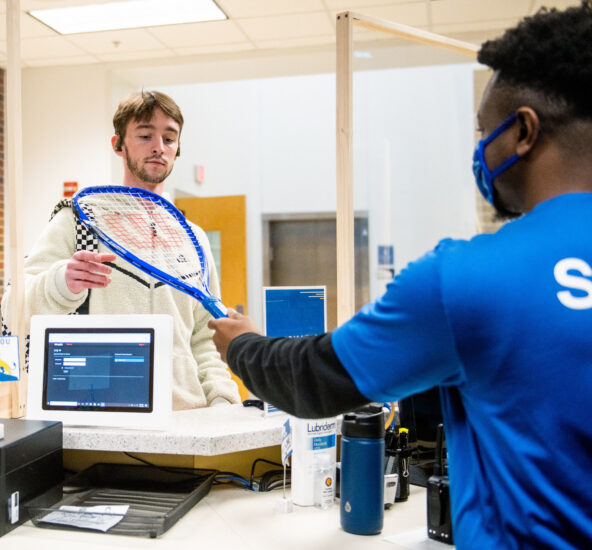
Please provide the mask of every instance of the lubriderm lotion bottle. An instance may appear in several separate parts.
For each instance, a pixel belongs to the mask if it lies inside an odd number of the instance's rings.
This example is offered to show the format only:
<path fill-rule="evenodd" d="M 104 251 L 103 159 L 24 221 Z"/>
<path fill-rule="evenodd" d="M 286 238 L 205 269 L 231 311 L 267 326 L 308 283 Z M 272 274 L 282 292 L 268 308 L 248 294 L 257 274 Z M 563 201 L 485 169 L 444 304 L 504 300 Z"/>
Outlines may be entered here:
<path fill-rule="evenodd" d="M 337 423 L 336 418 L 316 419 L 302 419 L 290 417 L 290 425 L 292 432 L 293 452 L 291 458 L 291 492 L 293 503 L 300 506 L 313 506 L 315 502 L 315 492 L 317 472 L 320 456 L 324 455 L 328 457 L 332 479 L 335 480 L 336 446 L 336 431 Z M 327 459 L 320 459 L 324 462 Z"/>

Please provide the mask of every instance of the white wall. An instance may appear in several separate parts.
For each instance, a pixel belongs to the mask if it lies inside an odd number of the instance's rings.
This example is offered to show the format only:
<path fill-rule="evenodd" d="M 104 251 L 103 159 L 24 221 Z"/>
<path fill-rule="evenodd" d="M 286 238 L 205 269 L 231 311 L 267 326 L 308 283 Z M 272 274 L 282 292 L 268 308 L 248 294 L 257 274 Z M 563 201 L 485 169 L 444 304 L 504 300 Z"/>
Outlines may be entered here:
<path fill-rule="evenodd" d="M 27 210 L 23 217 L 25 250 L 30 249 L 39 233 L 47 222 L 54 206 L 62 196 L 62 185 L 64 181 L 78 181 L 80 185 L 99 185 L 110 181 L 110 138 L 109 120 L 107 113 L 108 73 L 89 67 L 24 69 L 22 77 L 23 93 L 23 177 Z"/>
<path fill-rule="evenodd" d="M 156 70 L 143 87 L 156 88 L 170 94 L 181 105 L 186 121 L 181 140 L 182 153 L 167 183 L 167 192 L 203 196 L 247 194 L 248 284 L 250 313 L 259 321 L 262 278 L 261 214 L 270 213 L 335 211 L 335 75 L 325 74 L 175 85 L 167 85 Z M 475 198 L 470 168 L 473 137 L 472 69 L 471 65 L 358 72 L 355 79 L 355 137 L 355 208 L 369 212 L 371 265 L 375 266 L 375 246 L 390 238 L 396 249 L 397 270 L 445 236 L 471 236 L 475 226 Z M 133 89 L 128 83 L 101 66 L 50 69 L 25 69 L 23 76 L 25 186 L 32 203 L 25 228 L 25 245 L 29 248 L 45 224 L 54 203 L 60 200 L 62 181 L 77 180 L 81 186 L 120 182 L 120 160 L 110 149 L 111 120 L 117 100 Z M 198 186 L 192 179 L 195 164 L 205 165 L 207 182 Z M 372 295 L 381 291 L 373 270 Z"/>
<path fill-rule="evenodd" d="M 471 66 L 456 65 L 358 73 L 354 81 L 354 185 L 358 191 L 365 190 L 366 196 L 357 198 L 356 208 L 369 210 L 371 285 L 371 297 L 378 297 L 385 285 L 377 280 L 377 244 L 393 244 L 395 249 L 395 267 L 397 272 L 438 243 L 443 237 L 466 238 L 474 234 L 476 226 L 476 189 L 471 171 L 473 144 L 473 79 Z"/>

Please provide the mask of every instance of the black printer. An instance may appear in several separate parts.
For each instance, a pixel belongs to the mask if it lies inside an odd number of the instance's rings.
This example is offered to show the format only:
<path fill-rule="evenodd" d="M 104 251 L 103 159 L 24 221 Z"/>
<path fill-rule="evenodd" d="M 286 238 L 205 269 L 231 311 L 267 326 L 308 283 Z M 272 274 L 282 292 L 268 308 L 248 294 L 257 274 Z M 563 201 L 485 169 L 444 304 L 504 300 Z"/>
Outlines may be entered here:
<path fill-rule="evenodd" d="M 49 505 L 61 498 L 61 484 L 64 478 L 62 453 L 63 435 L 61 422 L 17 419 L 0 419 L 0 424 L 4 424 L 4 438 L 0 440 L 0 536 L 4 535 L 28 519 L 25 507 L 34 503 L 41 505 Z"/>

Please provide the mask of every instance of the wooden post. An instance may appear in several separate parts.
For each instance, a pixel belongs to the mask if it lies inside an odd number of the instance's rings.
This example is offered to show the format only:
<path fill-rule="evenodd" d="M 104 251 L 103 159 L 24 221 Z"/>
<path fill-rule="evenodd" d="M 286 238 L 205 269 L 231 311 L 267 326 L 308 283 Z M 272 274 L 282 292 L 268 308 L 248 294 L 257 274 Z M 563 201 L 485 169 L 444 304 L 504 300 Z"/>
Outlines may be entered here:
<path fill-rule="evenodd" d="M 337 166 L 336 176 L 337 186 L 336 240 L 337 244 L 337 322 L 340 326 L 355 313 L 354 241 L 353 172 L 353 29 L 354 25 L 392 34 L 408 40 L 447 49 L 475 58 L 479 48 L 475 45 L 405 25 L 353 12 L 344 12 L 337 15 L 336 32 L 336 43 L 337 59 L 336 74 L 337 140 L 336 144 Z"/>
<path fill-rule="evenodd" d="M 348 320 L 355 312 L 354 236 L 353 179 L 353 71 L 352 63 L 353 33 L 353 24 L 348 12 L 337 15 L 337 66 L 336 70 L 337 98 L 336 104 L 337 112 L 336 126 L 337 140 L 337 163 L 336 167 L 337 187 L 336 235 L 337 263 L 337 322 L 338 326 Z"/>
<path fill-rule="evenodd" d="M 354 12 L 347 12 L 352 21 L 358 26 L 382 32 L 386 32 L 408 40 L 447 49 L 475 58 L 480 47 L 476 45 L 444 36 L 406 25 Z"/>
<path fill-rule="evenodd" d="M 6 0 L 7 62 L 6 82 L 7 86 L 6 105 L 6 139 L 7 167 L 6 204 L 9 220 L 9 253 L 11 292 L 10 298 L 13 323 L 10 330 L 19 337 L 20 367 L 20 381 L 11 383 L 9 411 L 12 417 L 22 417 L 26 414 L 27 374 L 25 370 L 25 339 L 27 331 L 25 324 L 25 313 L 23 234 L 22 218 L 24 210 L 22 170 L 22 119 L 20 39 L 20 0 Z M 2 410 L 8 408 L 3 403 Z"/>

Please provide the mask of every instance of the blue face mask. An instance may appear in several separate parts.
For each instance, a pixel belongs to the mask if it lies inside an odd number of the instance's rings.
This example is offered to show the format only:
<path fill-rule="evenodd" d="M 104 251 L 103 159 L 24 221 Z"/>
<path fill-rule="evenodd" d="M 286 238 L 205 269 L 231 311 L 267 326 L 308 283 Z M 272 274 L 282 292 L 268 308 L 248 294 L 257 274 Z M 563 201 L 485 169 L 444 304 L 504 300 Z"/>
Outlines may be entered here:
<path fill-rule="evenodd" d="M 504 162 L 494 170 L 490 170 L 487 166 L 484 155 L 486 146 L 490 143 L 506 130 L 513 125 L 517 118 L 517 114 L 513 113 L 486 138 L 479 141 L 473 155 L 473 173 L 478 187 L 481 193 L 487 202 L 493 205 L 493 197 L 494 193 L 493 182 L 496 177 L 511 166 L 519 159 L 519 155 L 515 154 Z"/>

